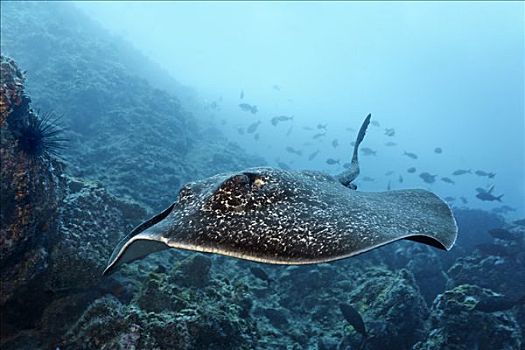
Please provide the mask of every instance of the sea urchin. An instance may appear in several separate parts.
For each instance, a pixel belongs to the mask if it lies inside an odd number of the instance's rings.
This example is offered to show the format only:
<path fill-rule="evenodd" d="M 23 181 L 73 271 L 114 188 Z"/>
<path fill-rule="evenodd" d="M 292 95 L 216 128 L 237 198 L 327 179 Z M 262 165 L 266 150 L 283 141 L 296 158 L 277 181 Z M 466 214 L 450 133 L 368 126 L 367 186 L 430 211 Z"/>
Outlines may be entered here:
<path fill-rule="evenodd" d="M 63 135 L 63 128 L 59 127 L 56 122 L 61 118 L 50 112 L 41 114 L 30 113 L 14 127 L 13 133 L 16 137 L 18 141 L 18 145 L 23 152 L 33 158 L 39 157 L 45 155 L 58 155 L 59 151 L 64 148 L 67 140 Z"/>

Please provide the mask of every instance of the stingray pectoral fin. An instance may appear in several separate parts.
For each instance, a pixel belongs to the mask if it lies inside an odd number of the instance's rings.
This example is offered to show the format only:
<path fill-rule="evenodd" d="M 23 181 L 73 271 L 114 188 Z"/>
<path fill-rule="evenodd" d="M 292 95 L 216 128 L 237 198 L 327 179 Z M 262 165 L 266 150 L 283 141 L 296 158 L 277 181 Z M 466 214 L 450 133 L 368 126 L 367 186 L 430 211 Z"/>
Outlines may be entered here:
<path fill-rule="evenodd" d="M 175 204 L 172 204 L 162 212 L 139 225 L 130 232 L 125 238 L 120 241 L 114 250 L 109 260 L 108 265 L 102 275 L 106 275 L 112 272 L 117 266 L 140 258 L 151 253 L 169 248 L 166 244 L 161 241 L 156 233 L 155 225 L 159 224 L 163 220 L 170 214 Z"/>
<path fill-rule="evenodd" d="M 103 275 L 107 275 L 114 271 L 114 269 L 121 265 L 138 259 L 152 253 L 167 249 L 170 247 L 163 242 L 145 234 L 140 234 L 133 237 L 123 245 L 118 247 L 112 258 L 103 273 Z"/>
<path fill-rule="evenodd" d="M 381 224 L 379 230 L 384 237 L 385 242 L 401 239 L 407 239 L 422 243 L 446 250 L 450 250 L 456 241 L 458 230 L 456 222 L 449 206 L 443 200 L 433 193 L 425 190 L 401 190 L 373 194 L 382 198 L 383 205 L 389 212 L 389 219 Z M 393 221 L 392 218 L 399 218 Z"/>

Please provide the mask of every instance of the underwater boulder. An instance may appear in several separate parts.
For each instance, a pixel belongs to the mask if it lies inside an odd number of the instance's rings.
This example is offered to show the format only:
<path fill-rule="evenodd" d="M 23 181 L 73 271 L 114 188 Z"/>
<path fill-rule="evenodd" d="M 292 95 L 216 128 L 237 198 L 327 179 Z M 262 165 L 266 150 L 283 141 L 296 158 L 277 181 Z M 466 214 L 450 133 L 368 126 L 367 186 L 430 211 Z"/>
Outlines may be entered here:
<path fill-rule="evenodd" d="M 0 212 L 0 270 L 1 280 L 0 305 L 3 305 L 15 295 L 20 288 L 25 287 L 46 271 L 50 244 L 56 237 L 58 221 L 58 206 L 63 196 L 61 172 L 62 165 L 47 155 L 46 134 L 40 119 L 30 108 L 31 99 L 24 94 L 24 79 L 14 60 L 1 56 L 1 70 L 2 86 L 0 94 L 0 130 L 1 134 L 0 151 L 0 176 L 2 180 L 0 184 L 1 201 Z"/>
<path fill-rule="evenodd" d="M 473 285 L 463 284 L 441 294 L 435 299 L 431 309 L 430 325 L 431 329 L 425 340 L 417 343 L 412 350 L 422 350 L 445 349 L 463 350 L 478 349 L 482 350 L 497 349 L 505 350 L 520 349 L 522 336 L 520 328 L 512 312 L 507 311 L 493 312 L 484 312 L 474 309 L 479 301 L 497 295 L 493 291 Z"/>

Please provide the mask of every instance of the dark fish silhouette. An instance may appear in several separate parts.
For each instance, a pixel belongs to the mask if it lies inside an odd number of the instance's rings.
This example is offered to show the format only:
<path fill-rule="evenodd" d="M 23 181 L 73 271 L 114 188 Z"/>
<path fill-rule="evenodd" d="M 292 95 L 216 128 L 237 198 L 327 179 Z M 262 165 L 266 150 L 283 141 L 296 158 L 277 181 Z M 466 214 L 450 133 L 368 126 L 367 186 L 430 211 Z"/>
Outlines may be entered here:
<path fill-rule="evenodd" d="M 462 196 L 461 195 L 460 200 L 461 200 L 463 204 L 467 204 L 468 202 L 466 198 Z"/>
<path fill-rule="evenodd" d="M 361 153 L 366 156 L 372 155 L 376 155 L 377 152 L 371 149 L 372 148 L 365 147 L 363 148 L 361 148 Z"/>
<path fill-rule="evenodd" d="M 435 153 L 437 154 L 441 154 L 442 152 L 442 148 L 438 147 L 437 146 L 434 150 Z"/>
<path fill-rule="evenodd" d="M 331 165 L 339 164 L 340 162 L 339 160 L 335 160 L 335 159 L 330 158 L 326 160 L 327 165 L 328 164 Z"/>
<path fill-rule="evenodd" d="M 385 131 L 385 135 L 391 137 L 395 135 L 395 129 L 393 128 L 386 128 Z"/>
<path fill-rule="evenodd" d="M 398 143 L 391 141 L 387 142 L 386 141 L 385 146 L 386 146 L 390 147 L 398 145 L 396 144 Z"/>
<path fill-rule="evenodd" d="M 455 182 L 449 178 L 447 177 L 442 177 L 441 180 L 446 183 L 453 184 L 455 184 Z"/>
<path fill-rule="evenodd" d="M 508 310 L 516 306 L 525 304 L 525 295 L 520 298 L 516 299 L 512 299 L 504 296 L 492 296 L 485 298 L 481 300 L 475 305 L 474 310 L 489 313 Z"/>
<path fill-rule="evenodd" d="M 368 176 L 366 176 L 362 178 L 362 181 L 368 182 L 372 182 L 376 180 L 375 179 Z"/>
<path fill-rule="evenodd" d="M 242 127 L 238 128 L 237 130 L 240 135 L 244 135 L 245 133 L 245 129 Z"/>
<path fill-rule="evenodd" d="M 274 84 L 272 87 L 274 90 L 279 91 L 281 90 L 279 89 L 281 89 L 279 85 Z"/>
<path fill-rule="evenodd" d="M 305 130 L 311 131 L 314 129 L 312 127 L 306 126 L 301 127 Z"/>
<path fill-rule="evenodd" d="M 416 159 L 419 157 L 414 153 L 404 151 L 403 155 L 404 155 L 412 159 Z"/>
<path fill-rule="evenodd" d="M 450 202 L 452 202 L 456 200 L 456 198 L 451 196 L 446 196 L 448 197 L 444 197 L 445 201 Z"/>
<path fill-rule="evenodd" d="M 407 169 L 407 172 L 410 173 L 414 173 L 416 172 L 416 168 L 415 167 L 411 167 Z"/>
<path fill-rule="evenodd" d="M 326 133 L 327 124 L 318 124 L 317 127 L 317 129 L 322 130 L 324 130 Z"/>
<path fill-rule="evenodd" d="M 352 168 L 351 167 L 351 163 L 344 163 L 343 166 L 343 168 L 348 169 Z"/>
<path fill-rule="evenodd" d="M 248 104 L 249 103 L 243 103 L 239 104 L 240 109 L 246 112 L 251 112 L 249 113 L 255 114 L 259 111 L 258 110 L 257 106 Z"/>
<path fill-rule="evenodd" d="M 312 153 L 308 156 L 308 160 L 310 161 L 314 159 L 319 153 L 321 151 L 317 150 L 316 151 Z"/>
<path fill-rule="evenodd" d="M 419 177 L 426 183 L 434 183 L 435 181 L 436 175 L 431 175 L 431 174 L 427 172 L 424 172 L 419 175 Z"/>
<path fill-rule="evenodd" d="M 293 129 L 293 125 L 291 125 L 287 131 L 286 134 L 286 136 L 290 136 L 291 133 Z"/>
<path fill-rule="evenodd" d="M 245 91 L 241 90 L 240 95 L 240 99 L 243 99 L 244 97 L 244 92 Z"/>
<path fill-rule="evenodd" d="M 489 178 L 494 178 L 496 174 L 494 173 L 486 172 L 482 170 L 477 170 L 476 169 L 475 174 L 479 176 L 485 177 L 485 176 Z"/>
<path fill-rule="evenodd" d="M 369 123 L 376 127 L 380 127 L 380 123 L 378 121 L 374 120 Z"/>
<path fill-rule="evenodd" d="M 455 171 L 451 174 L 455 176 L 463 175 L 468 173 L 472 173 L 471 169 L 466 170 L 462 169 L 459 169 Z"/>
<path fill-rule="evenodd" d="M 318 133 L 314 135 L 313 134 L 313 139 L 317 139 L 326 135 L 326 133 L 324 132 L 322 133 Z"/>
<path fill-rule="evenodd" d="M 286 146 L 286 151 L 290 153 L 294 154 L 298 156 L 302 156 L 302 151 L 294 149 L 293 147 L 289 146 L 287 148 Z"/>
<path fill-rule="evenodd" d="M 399 175 L 398 181 L 399 183 L 403 183 L 404 180 L 403 179 L 402 175 Z"/>
<path fill-rule="evenodd" d="M 274 117 L 271 120 L 271 122 L 273 126 L 277 126 L 278 124 L 278 123 L 290 120 L 293 120 L 293 116 L 289 116 L 282 115 Z"/>
<path fill-rule="evenodd" d="M 385 175 L 385 176 L 389 176 L 395 173 L 393 170 L 390 170 L 386 172 Z"/>
<path fill-rule="evenodd" d="M 337 139 L 335 139 L 332 141 L 332 145 L 334 148 L 338 147 L 339 143 Z"/>
<path fill-rule="evenodd" d="M 256 133 L 254 136 L 254 138 L 257 142 L 260 138 L 260 137 L 259 133 Z"/>
<path fill-rule="evenodd" d="M 496 196 L 493 195 L 492 192 L 494 188 L 494 184 L 487 190 L 485 190 L 481 188 L 476 189 L 478 193 L 476 195 L 477 198 L 483 201 L 496 201 L 501 202 L 501 198 L 503 197 L 503 194 Z"/>
<path fill-rule="evenodd" d="M 258 121 L 253 123 L 247 127 L 246 132 L 249 134 L 254 133 L 257 129 L 261 122 L 262 121 Z"/>
<path fill-rule="evenodd" d="M 344 303 L 340 303 L 339 306 L 341 312 L 345 319 L 357 332 L 361 334 L 362 338 L 362 341 L 359 349 L 363 349 L 368 336 L 365 324 L 362 317 L 359 313 L 354 307 L 349 304 Z"/>
<path fill-rule="evenodd" d="M 258 267 L 250 267 L 250 272 L 257 278 L 261 280 L 266 281 L 269 285 L 272 280 L 262 268 Z"/>
<path fill-rule="evenodd" d="M 509 241 L 514 241 L 520 239 L 521 236 L 520 236 L 509 231 L 505 229 L 499 228 L 494 228 L 496 229 L 492 229 L 488 230 L 488 232 L 493 238 Z"/>

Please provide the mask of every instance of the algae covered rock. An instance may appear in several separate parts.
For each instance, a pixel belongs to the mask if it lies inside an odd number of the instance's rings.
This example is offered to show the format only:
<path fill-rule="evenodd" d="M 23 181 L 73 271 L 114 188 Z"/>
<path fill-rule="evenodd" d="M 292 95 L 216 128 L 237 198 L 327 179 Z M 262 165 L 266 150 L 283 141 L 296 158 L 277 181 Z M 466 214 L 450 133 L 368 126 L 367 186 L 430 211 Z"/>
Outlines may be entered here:
<path fill-rule="evenodd" d="M 490 290 L 481 288 L 477 286 L 464 284 L 456 287 L 438 296 L 435 300 L 431 310 L 431 330 L 425 340 L 418 343 L 414 346 L 414 350 L 448 349 L 455 350 L 480 349 L 480 350 L 499 349 L 505 350 L 520 349 L 522 336 L 520 328 L 512 312 L 495 312 L 491 313 L 483 312 L 473 309 L 481 299 L 497 295 Z"/>

